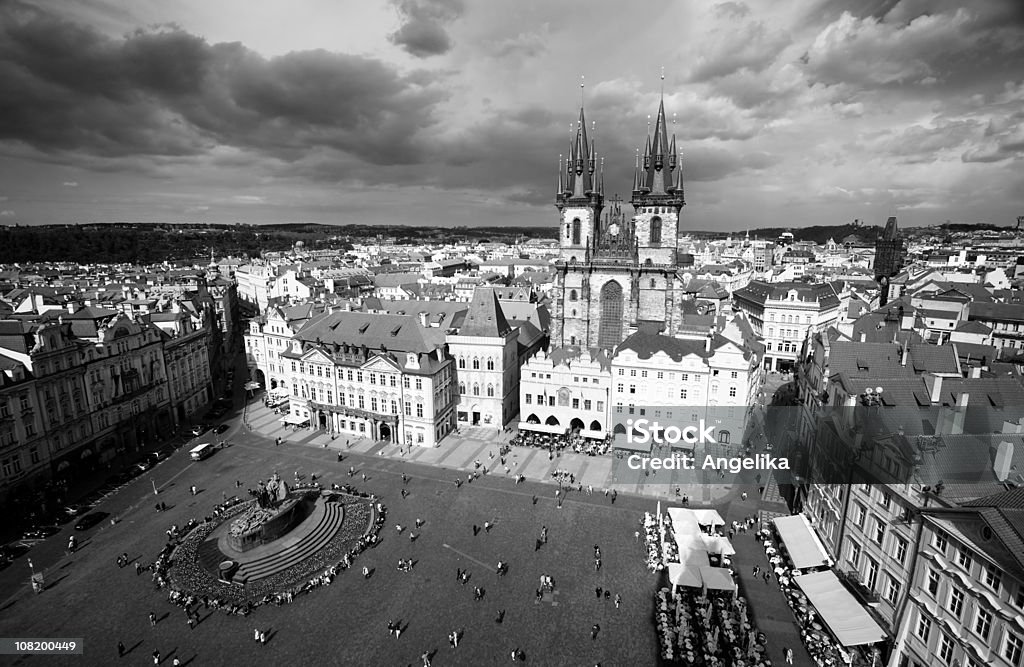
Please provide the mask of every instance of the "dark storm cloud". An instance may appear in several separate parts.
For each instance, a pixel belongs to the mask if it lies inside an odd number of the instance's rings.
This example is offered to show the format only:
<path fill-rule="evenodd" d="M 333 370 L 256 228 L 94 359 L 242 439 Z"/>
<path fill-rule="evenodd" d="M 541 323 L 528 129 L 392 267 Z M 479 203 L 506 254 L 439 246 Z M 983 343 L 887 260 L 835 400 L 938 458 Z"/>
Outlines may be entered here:
<path fill-rule="evenodd" d="M 461 0 L 391 0 L 400 17 L 401 27 L 389 36 L 390 41 L 412 55 L 421 58 L 444 54 L 452 48 L 451 40 L 446 29 L 446 25 L 461 16 L 464 10 Z"/>
<path fill-rule="evenodd" d="M 866 88 L 897 89 L 908 94 L 937 95 L 970 88 L 984 82 L 999 82 L 1018 75 L 1024 62 L 1024 24 L 1020 0 L 999 0 L 966 4 L 945 0 L 930 2 L 906 0 L 896 3 L 879 3 L 877 12 L 853 12 L 845 10 L 817 34 L 804 56 L 804 69 L 811 83 L 835 84 L 846 83 Z"/>
<path fill-rule="evenodd" d="M 433 108 L 444 96 L 431 75 L 419 72 L 404 77 L 377 59 L 322 51 L 304 51 L 267 59 L 237 43 L 212 44 L 173 25 L 137 32 L 115 40 L 27 5 L 6 2 L 0 9 L 0 139 L 52 153 L 71 152 L 98 157 L 202 155 L 219 145 L 266 153 L 284 159 L 295 159 L 312 145 L 327 146 L 375 164 L 412 163 L 424 157 L 416 147 L 416 133 L 433 122 Z"/>

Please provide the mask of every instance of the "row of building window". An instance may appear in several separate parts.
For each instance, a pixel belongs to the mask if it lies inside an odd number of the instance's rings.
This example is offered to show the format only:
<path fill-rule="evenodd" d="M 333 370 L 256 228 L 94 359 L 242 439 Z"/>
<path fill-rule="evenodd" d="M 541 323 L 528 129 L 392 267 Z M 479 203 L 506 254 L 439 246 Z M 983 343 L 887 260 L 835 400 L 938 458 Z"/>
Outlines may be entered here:
<path fill-rule="evenodd" d="M 397 374 L 390 374 L 370 372 L 366 374 L 370 385 L 375 385 L 397 387 Z M 364 372 L 350 369 L 337 369 L 337 379 L 360 382 L 364 382 Z M 332 377 L 331 367 L 310 364 L 308 367 L 309 375 L 313 376 L 315 367 L 317 377 Z M 306 374 L 307 369 L 305 364 L 291 361 L 291 371 Z M 415 378 L 415 389 L 421 390 L 423 386 L 423 378 Z M 407 389 L 411 387 L 409 376 L 403 376 L 403 386 Z"/>
<path fill-rule="evenodd" d="M 480 370 L 481 368 L 479 358 L 473 358 L 471 361 L 472 370 Z M 459 357 L 457 363 L 459 369 L 466 369 L 467 362 L 465 358 Z M 495 370 L 495 364 L 493 359 L 486 359 L 486 370 Z"/>
<path fill-rule="evenodd" d="M 571 408 L 577 410 L 582 409 L 586 411 L 590 411 L 595 402 L 590 399 L 583 399 L 573 398 L 571 401 Z M 556 397 L 536 394 L 536 404 L 542 406 L 547 405 L 553 408 L 556 404 Z M 604 401 L 596 401 L 596 406 L 595 410 L 599 412 L 604 412 Z M 524 400 L 526 404 L 533 404 L 533 395 L 529 394 L 524 394 Z"/>

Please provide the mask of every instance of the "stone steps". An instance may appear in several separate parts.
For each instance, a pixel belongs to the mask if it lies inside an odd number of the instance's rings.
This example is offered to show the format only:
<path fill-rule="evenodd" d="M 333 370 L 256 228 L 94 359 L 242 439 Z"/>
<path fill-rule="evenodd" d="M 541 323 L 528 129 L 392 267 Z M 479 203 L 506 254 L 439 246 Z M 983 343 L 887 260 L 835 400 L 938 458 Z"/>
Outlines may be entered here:
<path fill-rule="evenodd" d="M 267 577 L 287 569 L 311 556 L 324 547 L 335 535 L 341 526 L 344 516 L 343 505 L 335 502 L 322 503 L 322 512 L 318 506 L 319 517 L 305 522 L 310 527 L 305 534 L 287 536 L 293 543 L 277 552 L 241 564 L 234 580 L 243 582 Z"/>

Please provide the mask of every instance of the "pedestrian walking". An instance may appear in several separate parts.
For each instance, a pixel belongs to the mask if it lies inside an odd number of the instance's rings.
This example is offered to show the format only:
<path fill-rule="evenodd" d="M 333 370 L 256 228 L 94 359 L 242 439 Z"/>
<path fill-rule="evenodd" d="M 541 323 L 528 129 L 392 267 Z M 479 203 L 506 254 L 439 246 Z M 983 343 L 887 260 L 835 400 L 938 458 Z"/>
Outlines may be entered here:
<path fill-rule="evenodd" d="M 616 594 L 614 599 L 614 603 L 617 610 L 620 607 L 621 603 L 621 596 L 620 594 Z"/>
<path fill-rule="evenodd" d="M 118 641 L 117 645 L 118 657 L 121 658 L 126 654 L 126 648 L 123 642 Z"/>
<path fill-rule="evenodd" d="M 472 527 L 472 532 L 474 536 L 477 536 L 479 531 L 479 527 L 475 524 L 473 524 Z"/>
<path fill-rule="evenodd" d="M 484 531 L 488 534 L 490 530 L 492 526 L 492 525 L 489 521 L 485 521 L 484 526 Z"/>
<path fill-rule="evenodd" d="M 635 539 L 636 540 L 634 541 L 638 543 L 640 538 L 640 533 L 639 531 L 635 531 L 634 535 Z"/>
<path fill-rule="evenodd" d="M 157 624 L 157 618 L 155 613 L 151 612 L 149 615 L 149 619 L 152 627 L 155 627 Z"/>
<path fill-rule="evenodd" d="M 533 494 L 532 499 L 532 504 L 535 505 L 537 504 L 538 500 L 537 496 Z"/>
<path fill-rule="evenodd" d="M 786 663 L 792 665 L 793 663 L 793 652 L 792 648 L 787 647 L 785 651 L 785 657 Z"/>
<path fill-rule="evenodd" d="M 260 630 L 257 628 L 255 629 L 254 630 L 254 641 L 257 642 L 259 641 Z"/>
<path fill-rule="evenodd" d="M 752 576 L 756 577 L 757 576 L 758 576 L 760 570 L 759 566 L 755 565 L 753 568 L 752 572 Z"/>
<path fill-rule="evenodd" d="M 265 645 L 267 641 L 267 637 L 266 632 L 262 631 L 261 631 L 259 636 L 259 640 L 261 645 Z"/>
<path fill-rule="evenodd" d="M 595 588 L 596 597 L 599 599 L 602 597 L 603 589 L 599 586 Z"/>
<path fill-rule="evenodd" d="M 595 572 L 599 571 L 601 567 L 601 559 L 596 557 L 595 562 Z"/>
<path fill-rule="evenodd" d="M 431 667 L 430 656 L 429 652 L 425 651 L 421 656 L 423 663 L 423 667 Z"/>
<path fill-rule="evenodd" d="M 159 665 L 160 661 L 160 657 L 161 655 L 159 651 L 160 650 L 154 650 L 152 655 L 153 659 L 153 664 L 155 665 Z"/>
<path fill-rule="evenodd" d="M 766 584 L 770 584 L 770 573 L 769 571 L 765 571 L 762 576 Z"/>
<path fill-rule="evenodd" d="M 743 492 L 741 495 L 741 499 L 744 501 L 747 500 L 747 496 L 748 496 L 747 492 Z"/>
<path fill-rule="evenodd" d="M 600 631 L 600 625 L 595 623 L 592 627 L 592 640 L 596 640 L 597 637 Z"/>
<path fill-rule="evenodd" d="M 500 610 L 499 610 L 495 619 L 496 623 L 500 624 L 502 623 L 506 613 L 504 609 Z"/>
<path fill-rule="evenodd" d="M 195 624 L 195 620 L 191 615 L 187 615 L 187 623 L 190 629 L 190 630 L 194 629 Z"/>
<path fill-rule="evenodd" d="M 175 667 L 179 667 L 181 663 L 180 664 L 180 659 L 176 656 L 172 661 L 172 666 Z"/>

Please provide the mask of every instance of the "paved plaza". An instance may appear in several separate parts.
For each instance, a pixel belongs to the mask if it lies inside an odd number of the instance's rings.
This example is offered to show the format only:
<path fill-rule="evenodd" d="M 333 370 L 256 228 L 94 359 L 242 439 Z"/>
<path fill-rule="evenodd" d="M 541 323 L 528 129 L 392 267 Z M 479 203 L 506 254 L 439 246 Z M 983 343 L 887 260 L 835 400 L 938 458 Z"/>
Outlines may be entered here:
<path fill-rule="evenodd" d="M 309 664 L 368 665 L 421 665 L 423 652 L 432 653 L 432 665 L 489 665 L 509 662 L 512 649 L 522 649 L 530 665 L 656 665 L 657 641 L 653 621 L 654 592 L 663 580 L 645 569 L 645 549 L 633 537 L 644 511 L 653 511 L 658 496 L 664 501 L 672 488 L 662 479 L 613 480 L 611 458 L 569 454 L 550 460 L 544 451 L 513 447 L 507 475 L 497 456 L 495 432 L 467 431 L 437 448 L 400 452 L 396 446 L 362 440 L 349 442 L 310 431 L 285 431 L 277 416 L 256 402 L 225 436 L 231 444 L 204 462 L 190 462 L 186 447 L 99 506 L 118 520 L 79 534 L 81 548 L 72 556 L 63 552 L 70 529 L 31 550 L 36 571 L 44 571 L 48 589 L 37 596 L 29 591 L 24 558 L 0 574 L 0 636 L 84 638 L 86 658 L 46 658 L 47 664 L 114 664 L 118 640 L 131 649 L 123 664 L 152 664 L 152 652 L 159 649 L 164 665 L 178 657 L 182 664 L 251 664 L 260 659 L 299 660 Z M 206 610 L 195 630 L 189 630 L 184 612 L 130 566 L 122 569 L 114 563 L 121 552 L 148 565 L 163 546 L 166 528 L 209 513 L 214 504 L 276 471 L 287 479 L 316 475 L 322 483 L 349 483 L 379 496 L 389 510 L 380 545 L 360 555 L 330 586 L 296 598 L 292 605 L 260 607 L 247 618 Z M 804 656 L 785 602 L 775 586 L 746 581 L 755 622 L 770 634 L 769 653 L 781 665 L 784 643 L 798 650 L 797 665 Z M 723 485 L 697 485 L 688 492 L 694 505 L 715 504 L 729 520 L 757 512 L 763 503 L 756 496 L 741 502 L 739 490 Z M 570 492 L 559 508 L 550 472 L 569 469 L 593 494 Z M 737 544 L 739 572 L 764 558 L 754 542 Z M 538 601 L 535 594 L 541 574 L 554 578 L 555 590 Z M 477 459 L 492 471 L 469 483 L 453 484 L 474 469 Z M 412 527 L 418 517 L 426 521 L 414 542 L 394 526 Z M 411 573 L 399 572 L 395 564 L 404 557 L 416 561 Z M 602 569 L 594 571 L 593 545 L 602 548 Z M 454 630 L 463 634 L 457 649 L 450 649 L 448 635 Z M 252 640 L 255 628 L 269 634 L 266 646 Z M 398 639 L 387 631 L 389 620 L 404 628 Z M 548 543 L 536 548 L 542 525 L 549 529 Z M 459 568 L 470 572 L 467 585 L 455 581 Z M 495 573 L 499 559 L 509 564 L 507 577 Z M 153 510 L 158 499 L 170 507 L 164 514 Z M 620 492 L 615 503 L 602 492 L 607 488 Z M 596 587 L 611 591 L 611 599 L 596 597 Z M 374 571 L 368 580 L 358 573 L 365 564 Z M 148 613 L 155 612 L 160 622 L 151 628 Z M 477 585 L 484 590 L 483 600 L 473 600 Z M 515 484 L 515 474 L 526 475 L 525 483 Z M 31 664 L 23 657 L 12 664 Z"/>

